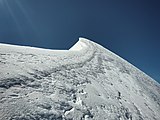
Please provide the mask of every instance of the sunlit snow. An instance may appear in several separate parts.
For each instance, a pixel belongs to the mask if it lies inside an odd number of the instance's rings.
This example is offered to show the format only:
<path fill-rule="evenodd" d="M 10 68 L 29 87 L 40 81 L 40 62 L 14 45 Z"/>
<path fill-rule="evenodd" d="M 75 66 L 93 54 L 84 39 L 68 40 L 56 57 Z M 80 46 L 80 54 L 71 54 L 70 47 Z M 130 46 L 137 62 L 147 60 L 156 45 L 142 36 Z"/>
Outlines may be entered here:
<path fill-rule="evenodd" d="M 120 57 L 98 44 L 81 37 L 80 39 L 70 50 L 52 50 L 30 47 L 0 44 L 0 119 L 3 120 L 160 120 L 160 85 L 147 75 Z"/>

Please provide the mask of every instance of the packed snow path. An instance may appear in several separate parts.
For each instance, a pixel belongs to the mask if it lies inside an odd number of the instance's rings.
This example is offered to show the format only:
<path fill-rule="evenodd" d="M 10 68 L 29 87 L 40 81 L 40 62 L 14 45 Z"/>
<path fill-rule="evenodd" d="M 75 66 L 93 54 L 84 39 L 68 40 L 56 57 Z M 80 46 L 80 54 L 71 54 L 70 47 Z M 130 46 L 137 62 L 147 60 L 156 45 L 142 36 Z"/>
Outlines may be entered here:
<path fill-rule="evenodd" d="M 51 50 L 29 47 L 0 44 L 0 120 L 160 120 L 160 86 L 158 83 L 129 63 L 113 53 L 99 45 L 83 38 L 82 38 L 69 50 Z"/>

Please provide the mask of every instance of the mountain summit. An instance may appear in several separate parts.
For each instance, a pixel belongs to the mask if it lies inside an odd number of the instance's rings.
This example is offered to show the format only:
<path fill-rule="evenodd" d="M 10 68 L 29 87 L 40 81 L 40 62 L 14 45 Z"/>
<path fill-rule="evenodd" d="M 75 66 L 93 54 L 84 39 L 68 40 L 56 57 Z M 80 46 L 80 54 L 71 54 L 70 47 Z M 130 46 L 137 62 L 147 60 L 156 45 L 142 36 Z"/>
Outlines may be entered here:
<path fill-rule="evenodd" d="M 0 44 L 0 119 L 3 120 L 160 120 L 160 85 L 147 75 L 120 57 L 96 43 L 95 43 L 84 38 L 81 38 L 70 50 L 52 50 L 30 47 Z"/>

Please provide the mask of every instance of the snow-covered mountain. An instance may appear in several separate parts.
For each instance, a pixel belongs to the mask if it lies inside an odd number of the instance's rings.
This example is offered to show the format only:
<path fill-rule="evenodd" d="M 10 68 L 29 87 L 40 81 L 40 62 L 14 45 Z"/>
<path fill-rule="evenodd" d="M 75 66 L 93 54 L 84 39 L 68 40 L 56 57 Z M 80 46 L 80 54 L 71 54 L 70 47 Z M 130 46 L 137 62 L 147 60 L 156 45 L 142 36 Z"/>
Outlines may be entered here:
<path fill-rule="evenodd" d="M 10 45 L 4 44 L 0 44 L 0 120 L 160 120 L 160 86 L 157 82 L 126 61 L 110 51 L 99 45 L 93 42 L 83 38 L 82 38 L 69 50 L 51 50 L 29 47 Z"/>

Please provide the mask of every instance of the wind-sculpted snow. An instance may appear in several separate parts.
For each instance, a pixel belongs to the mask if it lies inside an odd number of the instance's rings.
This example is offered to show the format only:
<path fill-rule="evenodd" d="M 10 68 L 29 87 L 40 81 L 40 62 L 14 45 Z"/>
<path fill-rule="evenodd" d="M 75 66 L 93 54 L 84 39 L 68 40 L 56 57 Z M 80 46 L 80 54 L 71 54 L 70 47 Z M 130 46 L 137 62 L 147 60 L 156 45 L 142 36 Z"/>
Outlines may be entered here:
<path fill-rule="evenodd" d="M 160 120 L 160 85 L 151 78 L 126 61 L 108 50 L 97 44 L 88 40 L 81 38 L 78 43 L 69 50 L 50 50 L 30 47 L 16 46 L 1 44 L 0 47 L 0 119 L 3 120 Z"/>

